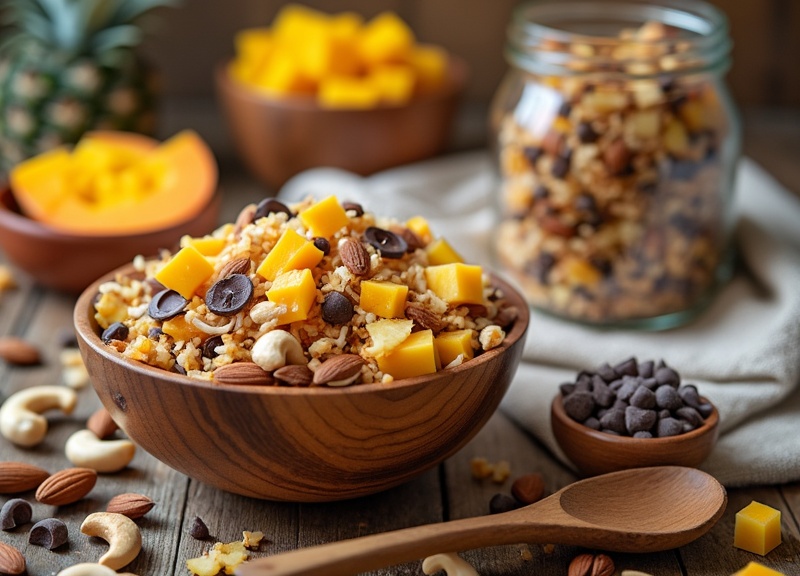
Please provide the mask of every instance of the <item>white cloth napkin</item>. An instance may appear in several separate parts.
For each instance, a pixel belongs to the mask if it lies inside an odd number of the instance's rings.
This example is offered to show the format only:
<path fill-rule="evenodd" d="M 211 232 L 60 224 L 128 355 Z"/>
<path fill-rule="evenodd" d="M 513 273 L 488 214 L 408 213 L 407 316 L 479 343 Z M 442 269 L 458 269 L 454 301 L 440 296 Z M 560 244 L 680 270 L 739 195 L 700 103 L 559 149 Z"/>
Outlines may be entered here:
<path fill-rule="evenodd" d="M 723 289 L 708 309 L 688 326 L 662 332 L 614 331 L 584 327 L 533 311 L 523 361 L 501 408 L 567 464 L 550 431 L 549 405 L 561 382 L 570 381 L 580 369 L 591 369 L 604 362 L 615 363 L 635 355 L 639 360 L 662 359 L 680 372 L 683 383 L 692 383 L 719 407 L 721 438 L 703 468 L 728 486 L 781 483 L 800 480 L 800 224 L 800 201 L 750 160 L 741 161 L 738 174 L 736 202 L 739 222 L 735 236 L 741 262 L 734 279 Z M 418 214 L 426 216 L 436 233 L 445 237 L 469 260 L 491 266 L 490 238 L 495 220 L 493 198 L 497 177 L 487 152 L 470 152 L 399 168 L 364 178 L 333 168 L 317 168 L 298 175 L 285 185 L 278 197 L 291 201 L 334 194 L 343 200 L 356 201 L 378 214 L 390 214 L 402 219 Z"/>

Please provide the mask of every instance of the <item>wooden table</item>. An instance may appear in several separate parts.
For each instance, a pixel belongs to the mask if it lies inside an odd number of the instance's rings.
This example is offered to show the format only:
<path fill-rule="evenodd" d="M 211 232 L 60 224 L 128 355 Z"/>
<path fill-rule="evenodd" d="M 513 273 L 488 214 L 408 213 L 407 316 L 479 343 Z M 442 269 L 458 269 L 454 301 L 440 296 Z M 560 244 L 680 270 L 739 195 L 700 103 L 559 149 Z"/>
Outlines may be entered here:
<path fill-rule="evenodd" d="M 54 515 L 69 524 L 70 544 L 52 552 L 26 543 L 30 524 L 0 534 L 0 540 L 18 547 L 27 556 L 29 576 L 49 576 L 74 563 L 95 561 L 107 550 L 104 542 L 81 535 L 78 527 L 88 513 L 104 510 L 109 499 L 121 492 L 143 493 L 158 503 L 139 523 L 145 541 L 142 552 L 128 570 L 141 576 L 186 575 L 185 560 L 199 555 L 217 541 L 241 540 L 243 530 L 263 530 L 268 540 L 253 556 L 261 556 L 336 540 L 416 525 L 486 514 L 491 497 L 497 492 L 510 493 L 510 480 L 501 485 L 472 479 L 469 460 L 481 456 L 492 462 L 508 460 L 513 478 L 527 472 L 541 472 L 551 492 L 575 480 L 573 474 L 555 459 L 534 439 L 498 412 L 471 443 L 439 467 L 396 489 L 353 501 L 314 505 L 258 501 L 222 492 L 186 478 L 140 450 L 129 468 L 118 474 L 102 475 L 86 499 L 57 509 L 34 502 L 32 492 L 21 495 L 33 503 L 35 521 Z M 727 576 L 753 559 L 789 575 L 800 575 L 800 484 L 730 490 L 728 507 L 721 521 L 702 539 L 678 550 L 646 555 L 612 554 L 618 570 L 635 569 L 655 575 Z M 39 367 L 19 368 L 0 363 L 0 400 L 23 387 L 61 382 L 60 350 L 63 332 L 70 330 L 73 298 L 35 287 L 20 273 L 18 289 L 0 295 L 0 334 L 21 336 L 39 345 L 45 360 Z M 483 576 L 565 575 L 570 560 L 582 549 L 560 546 L 550 549 L 524 544 L 465 552 L 465 556 Z M 63 452 L 65 438 L 85 425 L 86 418 L 100 405 L 91 387 L 79 391 L 79 406 L 71 416 L 49 413 L 50 430 L 45 442 L 33 450 L 21 449 L 0 438 L 0 460 L 25 460 L 54 472 L 69 466 Z M 782 510 L 783 544 L 764 558 L 733 548 L 734 514 L 753 499 Z M 786 125 L 768 114 L 749 123 L 755 146 L 747 148 L 748 154 L 779 164 L 775 169 L 785 183 L 800 191 L 800 178 L 792 160 L 798 152 L 798 117 L 792 114 L 793 133 L 785 130 L 777 141 L 767 137 L 768 127 Z M 234 161 L 223 161 L 222 184 L 226 200 L 224 219 L 233 218 L 239 207 L 264 195 L 256 183 L 241 174 Z M 186 533 L 197 515 L 205 521 L 215 539 L 197 542 Z M 420 561 L 379 571 L 375 574 L 422 574 Z M 786 140 L 793 142 L 794 155 L 785 151 Z"/>

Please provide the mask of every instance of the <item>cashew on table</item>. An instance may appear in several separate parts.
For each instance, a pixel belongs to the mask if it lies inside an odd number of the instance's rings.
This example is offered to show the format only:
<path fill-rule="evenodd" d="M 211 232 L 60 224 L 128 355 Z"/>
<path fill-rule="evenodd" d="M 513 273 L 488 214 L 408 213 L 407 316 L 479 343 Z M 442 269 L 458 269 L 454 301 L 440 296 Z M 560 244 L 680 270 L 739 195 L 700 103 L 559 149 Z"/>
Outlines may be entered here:
<path fill-rule="evenodd" d="M 65 453 L 67 457 L 75 466 L 93 469 L 101 473 L 110 473 L 119 471 L 126 467 L 134 457 L 136 449 L 135 444 L 129 440 L 124 439 L 108 440 L 101 440 L 92 430 L 85 429 L 75 432 L 70 436 L 65 445 Z"/>
<path fill-rule="evenodd" d="M 25 447 L 33 447 L 44 441 L 48 428 L 47 419 L 40 414 L 45 411 L 58 408 L 68 415 L 72 412 L 77 402 L 77 395 L 74 390 L 63 386 L 34 386 L 19 391 L 9 396 L 0 409 L 0 433 L 14 444 Z"/>
<path fill-rule="evenodd" d="M 104 512 L 99 512 L 88 515 L 80 527 L 81 532 L 89 536 L 99 537 L 107 541 L 110 549 L 98 561 L 97 563 L 117 571 L 134 560 L 142 549 L 142 538 L 138 526 L 129 518 L 121 514 Z"/>
<path fill-rule="evenodd" d="M 443 570 L 449 576 L 479 576 L 478 572 L 470 564 L 455 553 L 441 553 L 425 558 L 423 562 L 422 567 L 424 574 L 431 575 Z"/>

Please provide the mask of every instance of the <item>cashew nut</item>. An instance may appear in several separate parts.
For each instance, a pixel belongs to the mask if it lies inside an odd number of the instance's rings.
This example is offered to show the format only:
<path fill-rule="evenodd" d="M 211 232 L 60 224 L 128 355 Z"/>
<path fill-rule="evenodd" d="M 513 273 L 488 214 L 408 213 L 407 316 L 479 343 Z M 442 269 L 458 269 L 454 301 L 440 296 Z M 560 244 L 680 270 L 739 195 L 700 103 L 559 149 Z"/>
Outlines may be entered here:
<path fill-rule="evenodd" d="M 422 565 L 423 572 L 427 575 L 431 575 L 443 570 L 449 576 L 479 576 L 478 572 L 473 567 L 473 566 L 454 553 L 441 553 L 425 558 Z"/>
<path fill-rule="evenodd" d="M 110 549 L 98 560 L 98 564 L 106 566 L 114 570 L 118 570 L 133 561 L 142 549 L 142 538 L 138 526 L 129 518 L 121 514 L 105 512 L 98 512 L 88 515 L 80 527 L 81 532 L 89 536 L 97 536 L 107 541 Z"/>
<path fill-rule="evenodd" d="M 120 471 L 128 465 L 133 458 L 136 450 L 134 443 L 127 439 L 103 440 L 90 430 L 84 429 L 73 433 L 68 439 L 65 446 L 65 453 L 70 462 L 76 466 L 90 468 L 102 473 L 107 473 Z"/>
<path fill-rule="evenodd" d="M 17 392 L 8 397 L 0 409 L 0 433 L 15 444 L 26 447 L 32 447 L 40 443 L 47 433 L 48 425 L 46 418 L 40 415 L 41 412 L 57 408 L 68 414 L 72 412 L 77 402 L 77 395 L 75 391 L 69 388 L 61 386 L 34 386 Z"/>
<path fill-rule="evenodd" d="M 300 342 L 291 334 L 284 330 L 273 330 L 261 336 L 255 343 L 251 351 L 252 361 L 259 365 L 263 370 L 270 372 L 289 364 L 303 364 L 307 362 Z"/>
<path fill-rule="evenodd" d="M 59 572 L 56 576 L 118 576 L 117 572 L 107 567 L 100 564 L 90 563 L 81 563 L 67 568 Z"/>

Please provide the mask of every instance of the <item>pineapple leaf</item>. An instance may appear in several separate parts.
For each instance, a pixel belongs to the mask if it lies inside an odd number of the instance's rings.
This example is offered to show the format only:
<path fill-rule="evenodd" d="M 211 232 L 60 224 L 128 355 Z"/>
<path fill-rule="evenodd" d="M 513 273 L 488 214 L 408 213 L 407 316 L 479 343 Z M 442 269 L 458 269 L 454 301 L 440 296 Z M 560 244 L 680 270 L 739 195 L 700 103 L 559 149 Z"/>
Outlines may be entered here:
<path fill-rule="evenodd" d="M 138 44 L 142 38 L 142 31 L 135 25 L 127 24 L 105 29 L 95 34 L 91 40 L 90 49 L 92 53 L 102 53 L 112 49 L 123 48 L 129 48 Z"/>
<path fill-rule="evenodd" d="M 111 23 L 130 23 L 146 13 L 156 8 L 163 6 L 173 6 L 178 4 L 181 0 L 119 0 L 116 11 L 111 19 Z"/>

